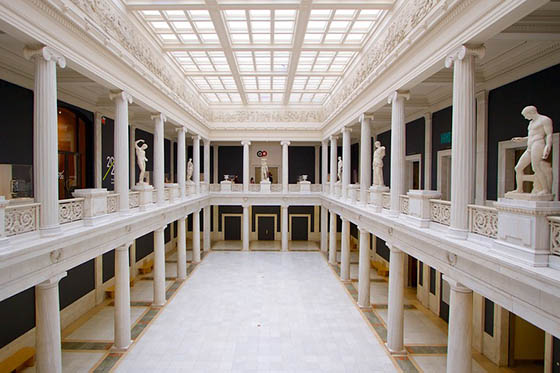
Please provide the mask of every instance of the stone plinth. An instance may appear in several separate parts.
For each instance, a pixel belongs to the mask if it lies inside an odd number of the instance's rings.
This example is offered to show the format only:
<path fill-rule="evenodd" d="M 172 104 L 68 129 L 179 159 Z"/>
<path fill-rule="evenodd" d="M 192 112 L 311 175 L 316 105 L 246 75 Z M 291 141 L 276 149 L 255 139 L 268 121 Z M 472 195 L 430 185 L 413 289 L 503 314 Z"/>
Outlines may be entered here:
<path fill-rule="evenodd" d="M 139 195 L 139 207 L 141 211 L 143 211 L 147 209 L 149 205 L 153 204 L 152 196 L 153 198 L 153 190 L 154 190 L 153 186 L 143 183 L 141 184 L 136 184 L 133 189 L 136 191 L 140 192 Z"/>
<path fill-rule="evenodd" d="M 271 191 L 271 182 L 267 180 L 262 180 L 260 183 L 260 189 L 261 193 L 270 193 Z"/>
<path fill-rule="evenodd" d="M 353 203 L 357 202 L 358 191 L 359 189 L 359 185 L 352 184 L 348 186 L 347 194 L 348 192 L 347 198 L 353 202 Z"/>
<path fill-rule="evenodd" d="M 408 217 L 409 221 L 415 225 L 422 228 L 427 228 L 431 220 L 430 199 L 441 199 L 441 193 L 436 191 L 428 190 L 410 190 L 407 194 L 409 198 Z"/>
<path fill-rule="evenodd" d="M 179 185 L 176 183 L 165 183 L 165 188 L 169 189 L 169 201 L 170 203 L 173 202 L 179 198 Z"/>
<path fill-rule="evenodd" d="M 311 185 L 310 181 L 305 180 L 303 181 L 298 182 L 300 188 L 300 192 L 307 192 L 305 193 L 311 192 L 311 188 L 310 185 Z"/>
<path fill-rule="evenodd" d="M 370 200 L 372 205 L 375 212 L 381 212 L 383 208 L 383 193 L 385 193 L 389 191 L 389 187 L 383 186 L 374 185 L 369 188 L 370 192 Z"/>
<path fill-rule="evenodd" d="M 232 182 L 228 180 L 224 180 L 220 182 L 221 188 L 221 192 L 231 192 L 232 190 Z"/>
<path fill-rule="evenodd" d="M 195 184 L 192 180 L 188 180 L 185 185 L 186 185 L 186 196 L 195 194 Z"/>
<path fill-rule="evenodd" d="M 497 239 L 494 243 L 492 250 L 502 255 L 525 263 L 537 267 L 548 265 L 548 257 L 550 253 L 550 240 L 549 225 L 547 220 L 547 216 L 560 215 L 560 202 L 552 201 L 532 201 L 516 199 L 502 198 L 493 205 L 497 208 L 498 214 L 498 235 Z"/>
<path fill-rule="evenodd" d="M 335 192 L 335 197 L 341 197 L 342 193 L 342 186 L 340 181 L 339 180 L 336 184 L 335 182 L 335 187 L 334 194 Z"/>
<path fill-rule="evenodd" d="M 85 226 L 92 226 L 102 217 L 107 214 L 107 197 L 108 193 L 105 188 L 92 188 L 88 189 L 76 189 L 73 193 L 74 198 L 84 198 L 84 205 L 83 218 Z"/>

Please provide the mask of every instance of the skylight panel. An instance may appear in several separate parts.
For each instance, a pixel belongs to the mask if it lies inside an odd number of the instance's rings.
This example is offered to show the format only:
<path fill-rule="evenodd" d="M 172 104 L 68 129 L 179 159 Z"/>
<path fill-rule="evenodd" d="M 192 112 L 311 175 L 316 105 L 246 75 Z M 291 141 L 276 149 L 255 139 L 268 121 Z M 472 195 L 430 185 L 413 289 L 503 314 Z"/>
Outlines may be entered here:
<path fill-rule="evenodd" d="M 208 21 L 195 21 L 194 24 L 198 32 L 214 32 L 214 26 L 212 22 Z"/>
<path fill-rule="evenodd" d="M 151 26 L 157 31 L 164 31 L 170 30 L 169 24 L 167 22 L 161 21 L 157 21 L 159 22 L 150 22 Z"/>
<path fill-rule="evenodd" d="M 301 93 L 291 93 L 290 95 L 289 102 L 292 103 L 299 103 L 300 101 Z"/>
<path fill-rule="evenodd" d="M 252 103 L 255 103 L 259 101 L 259 95 L 256 93 L 248 93 L 247 96 L 247 100 Z"/>
<path fill-rule="evenodd" d="M 313 71 L 316 72 L 326 72 L 328 69 L 329 65 L 323 64 L 315 64 L 313 67 Z"/>
<path fill-rule="evenodd" d="M 274 42 L 280 44 L 290 44 L 292 41 L 293 34 L 274 34 Z"/>
<path fill-rule="evenodd" d="M 322 103 L 326 96 L 326 94 L 320 93 L 317 94 L 316 93 L 312 100 L 313 103 L 320 104 Z"/>
<path fill-rule="evenodd" d="M 275 19 L 279 20 L 284 19 L 295 19 L 297 11 L 293 9 L 288 9 L 290 10 L 284 9 L 277 9 L 279 10 L 275 10 Z"/>
<path fill-rule="evenodd" d="M 306 103 L 307 103 L 311 102 L 313 95 L 314 94 L 308 93 L 304 93 L 303 95 L 302 93 L 301 100 L 299 101 Z"/>
<path fill-rule="evenodd" d="M 161 18 L 161 13 L 157 10 L 144 10 L 140 12 L 145 18 L 152 17 L 156 17 Z"/>
<path fill-rule="evenodd" d="M 249 12 L 251 19 L 270 19 L 271 12 L 270 11 L 270 10 L 261 9 L 257 9 L 255 10 L 250 10 Z"/>
<path fill-rule="evenodd" d="M 306 33 L 304 37 L 304 43 L 320 43 L 322 38 L 322 34 L 314 34 Z"/>
<path fill-rule="evenodd" d="M 360 43 L 363 41 L 366 34 L 360 33 L 349 33 L 346 39 L 347 42 L 352 43 Z"/>
<path fill-rule="evenodd" d="M 310 15 L 310 19 L 314 19 L 312 20 L 319 19 L 329 19 L 332 11 L 331 10 L 323 9 L 312 9 Z"/>
<path fill-rule="evenodd" d="M 189 34 L 181 33 L 179 36 L 184 43 L 199 43 L 199 41 L 198 37 L 194 34 Z"/>
<path fill-rule="evenodd" d="M 230 36 L 233 44 L 246 44 L 250 42 L 249 35 L 247 34 L 231 34 Z"/>
<path fill-rule="evenodd" d="M 354 9 L 337 9 L 335 13 L 334 18 L 335 20 L 344 19 L 352 19 L 354 16 L 356 12 L 356 10 Z"/>
<path fill-rule="evenodd" d="M 167 43 L 172 42 L 176 42 L 178 41 L 176 36 L 174 35 L 176 34 L 159 34 L 159 35 L 163 41 Z"/>
<path fill-rule="evenodd" d="M 343 72 L 345 68 L 346 65 L 336 65 L 334 64 L 330 66 L 329 71 L 332 72 Z"/>
<path fill-rule="evenodd" d="M 334 33 L 329 33 L 325 35 L 325 43 L 341 43 L 344 37 L 344 34 Z"/>
<path fill-rule="evenodd" d="M 230 21 L 229 20 L 228 25 L 230 32 L 237 33 L 244 33 L 248 32 L 248 26 L 246 21 Z"/>
<path fill-rule="evenodd" d="M 270 77 L 265 77 L 259 76 L 258 79 L 258 86 L 260 90 L 270 90 L 271 88 L 271 81 Z"/>
<path fill-rule="evenodd" d="M 359 15 L 358 18 L 361 19 L 377 19 L 381 12 L 380 10 L 374 9 L 363 9 L 365 10 L 361 10 Z"/>
<path fill-rule="evenodd" d="M 285 82 L 286 78 L 284 77 L 274 77 L 273 80 L 273 87 L 272 85 L 273 90 L 284 90 L 285 88 Z"/>
<path fill-rule="evenodd" d="M 324 90 L 328 90 L 332 89 L 336 81 L 336 78 L 324 78 L 319 87 L 319 89 Z"/>
<path fill-rule="evenodd" d="M 226 93 L 218 93 L 216 94 L 219 99 L 222 103 L 230 103 L 231 101 L 229 95 Z"/>
<path fill-rule="evenodd" d="M 217 34 L 213 33 L 215 34 L 199 34 L 201 39 L 203 43 L 211 43 L 216 44 L 214 43 L 219 43 L 219 40 Z"/>
<path fill-rule="evenodd" d="M 244 10 L 225 10 L 224 13 L 226 19 L 231 20 L 242 20 L 246 19 L 246 15 Z"/>
<path fill-rule="evenodd" d="M 294 29 L 294 22 L 292 21 L 276 21 L 274 24 L 274 31 L 277 33 L 284 33 L 288 32 L 289 33 L 293 33 Z"/>
<path fill-rule="evenodd" d="M 210 103 L 218 103 L 219 101 L 218 97 L 213 93 L 206 93 L 205 95 L 207 99 Z"/>
<path fill-rule="evenodd" d="M 199 69 L 204 72 L 214 72 L 215 70 L 213 66 L 211 65 L 202 64 L 198 64 Z"/>
<path fill-rule="evenodd" d="M 369 31 L 369 30 L 373 24 L 373 22 L 371 21 L 355 21 L 352 27 L 352 32 L 365 32 Z"/>
<path fill-rule="evenodd" d="M 326 30 L 328 23 L 329 22 L 323 21 L 309 21 L 307 25 L 307 32 L 323 32 Z"/>
<path fill-rule="evenodd" d="M 245 73 L 250 72 L 254 72 L 255 70 L 253 64 L 248 65 L 242 64 L 244 65 L 239 64 L 241 65 L 238 65 L 240 72 Z"/>
<path fill-rule="evenodd" d="M 270 22 L 268 21 L 252 21 L 251 24 L 251 28 L 253 33 L 263 33 L 270 32 Z"/>
<path fill-rule="evenodd" d="M 192 27 L 190 23 L 191 22 L 183 21 L 173 21 L 175 22 L 171 22 L 175 30 L 180 31 L 178 32 L 185 31 L 192 31 Z"/>
<path fill-rule="evenodd" d="M 261 93 L 260 96 L 260 101 L 263 102 L 270 102 L 271 100 L 271 94 L 269 93 Z"/>
<path fill-rule="evenodd" d="M 243 77 L 242 78 L 244 87 L 249 90 L 256 90 L 257 88 L 257 82 L 255 77 L 249 77 L 245 76 Z"/>
<path fill-rule="evenodd" d="M 283 94 L 281 93 L 273 93 L 272 96 L 272 101 L 275 102 L 282 102 L 283 100 Z"/>
<path fill-rule="evenodd" d="M 343 32 L 347 30 L 350 24 L 350 21 L 332 21 L 330 25 L 329 31 L 334 31 Z"/>
<path fill-rule="evenodd" d="M 205 79 L 201 77 L 193 77 L 192 80 L 196 87 L 201 90 L 206 90 L 210 89 L 210 86 L 206 80 L 207 79 Z"/>
<path fill-rule="evenodd" d="M 237 87 L 233 77 L 221 77 L 221 80 L 224 87 L 228 90 L 237 90 Z"/>
<path fill-rule="evenodd" d="M 236 93 L 230 93 L 229 96 L 230 96 L 230 100 L 234 103 L 240 103 L 242 101 L 241 98 L 240 94 Z"/>
<path fill-rule="evenodd" d="M 167 10 L 169 11 L 165 11 L 165 15 L 166 15 L 168 19 L 173 20 L 178 20 L 176 19 L 185 20 L 187 19 L 185 14 L 184 11 L 178 10 Z"/>
<path fill-rule="evenodd" d="M 263 44 L 266 43 L 270 43 L 270 34 L 253 34 L 253 42 L 255 43 L 259 43 Z"/>
<path fill-rule="evenodd" d="M 210 20 L 210 16 L 208 11 L 206 10 L 190 10 L 188 12 L 191 19 L 196 21 L 201 20 Z"/>

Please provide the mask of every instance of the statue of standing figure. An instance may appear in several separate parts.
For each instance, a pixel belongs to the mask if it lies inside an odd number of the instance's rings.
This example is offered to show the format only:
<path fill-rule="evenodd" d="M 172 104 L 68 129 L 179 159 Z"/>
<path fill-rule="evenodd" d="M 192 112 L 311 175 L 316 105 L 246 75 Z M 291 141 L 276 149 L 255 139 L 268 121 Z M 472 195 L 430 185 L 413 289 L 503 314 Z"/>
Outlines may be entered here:
<path fill-rule="evenodd" d="M 135 141 L 135 145 L 137 161 L 138 166 L 140 170 L 139 179 L 138 184 L 146 184 L 145 178 L 146 164 L 148 160 L 145 154 L 147 152 L 145 152 L 148 147 L 144 140 L 140 139 L 140 140 Z M 144 143 L 141 145 L 139 144 Z"/>
<path fill-rule="evenodd" d="M 340 156 L 338 156 L 337 171 L 337 181 L 341 181 L 342 179 L 342 172 L 343 166 L 342 157 Z"/>
<path fill-rule="evenodd" d="M 187 182 L 190 181 L 192 182 L 192 177 L 194 169 L 194 167 L 193 163 L 192 158 L 189 158 L 189 160 L 187 164 Z"/>
<path fill-rule="evenodd" d="M 553 124 L 551 119 L 544 115 L 539 114 L 535 106 L 528 106 L 523 109 L 521 113 L 529 122 L 527 137 L 516 137 L 512 138 L 512 142 L 520 142 L 527 139 L 527 149 L 522 155 L 515 167 L 516 179 L 516 188 L 515 193 L 523 193 L 523 187 L 524 169 L 530 164 L 534 172 L 533 188 L 531 194 L 542 195 L 552 194 L 552 168 L 550 163 L 546 160 L 552 149 L 552 144 Z"/>
<path fill-rule="evenodd" d="M 375 141 L 375 149 L 373 159 L 373 185 L 381 186 L 385 186 L 384 184 L 383 169 L 383 159 L 385 156 L 385 147 L 381 145 L 380 141 Z"/>
<path fill-rule="evenodd" d="M 268 174 L 269 174 L 269 172 L 266 158 L 261 158 L 261 182 L 263 181 L 270 182 Z"/>

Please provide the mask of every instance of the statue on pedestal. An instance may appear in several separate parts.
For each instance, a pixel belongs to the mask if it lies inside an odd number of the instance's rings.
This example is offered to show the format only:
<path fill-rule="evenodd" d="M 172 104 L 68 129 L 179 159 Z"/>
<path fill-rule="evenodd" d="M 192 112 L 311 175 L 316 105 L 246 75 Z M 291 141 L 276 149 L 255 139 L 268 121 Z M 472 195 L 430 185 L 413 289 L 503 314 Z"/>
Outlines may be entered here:
<path fill-rule="evenodd" d="M 343 166 L 342 157 L 340 156 L 338 156 L 337 171 L 337 175 L 338 181 L 341 181 L 342 179 L 342 172 Z"/>
<path fill-rule="evenodd" d="M 521 113 L 529 122 L 527 137 L 516 137 L 512 138 L 512 142 L 520 142 L 527 139 L 527 148 L 519 160 L 515 167 L 516 179 L 516 190 L 507 193 L 506 197 L 517 198 L 516 194 L 523 194 L 523 187 L 524 169 L 530 164 L 534 172 L 534 177 L 532 195 L 545 196 L 549 195 L 552 199 L 552 168 L 550 163 L 546 160 L 552 149 L 552 140 L 553 128 L 552 121 L 549 117 L 539 114 L 535 106 L 528 106 L 523 109 Z"/>
<path fill-rule="evenodd" d="M 187 182 L 192 182 L 192 177 L 194 169 L 194 167 L 193 163 L 192 158 L 189 158 L 189 160 L 187 164 L 187 178 L 186 176 Z"/>
<path fill-rule="evenodd" d="M 147 152 L 145 152 L 148 147 L 144 140 L 140 139 L 140 140 L 135 141 L 135 145 L 137 161 L 138 166 L 140 170 L 139 179 L 138 184 L 146 184 L 145 178 L 146 164 L 148 160 L 145 154 Z M 139 144 L 144 143 L 141 145 Z"/>
<path fill-rule="evenodd" d="M 383 169 L 383 159 L 385 156 L 385 147 L 381 145 L 380 141 L 375 141 L 375 149 L 373 159 L 373 185 L 381 186 L 385 186 L 384 184 Z"/>
<path fill-rule="evenodd" d="M 261 158 L 261 182 L 270 182 L 269 177 L 269 172 L 266 158 Z"/>

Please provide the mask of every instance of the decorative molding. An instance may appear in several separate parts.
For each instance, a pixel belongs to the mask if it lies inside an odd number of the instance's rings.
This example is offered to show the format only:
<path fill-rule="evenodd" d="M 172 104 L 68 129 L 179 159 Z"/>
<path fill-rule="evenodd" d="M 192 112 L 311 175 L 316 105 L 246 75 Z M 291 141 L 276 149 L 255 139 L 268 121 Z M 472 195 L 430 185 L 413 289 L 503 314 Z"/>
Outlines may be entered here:
<path fill-rule="evenodd" d="M 275 111 L 257 110 L 224 110 L 214 111 L 210 111 L 209 122 L 225 122 L 229 123 L 250 122 L 262 122 L 266 123 L 283 122 L 315 122 L 319 123 L 323 122 L 325 118 L 323 110 L 310 110 L 306 111 L 294 110 L 279 110 Z"/>

